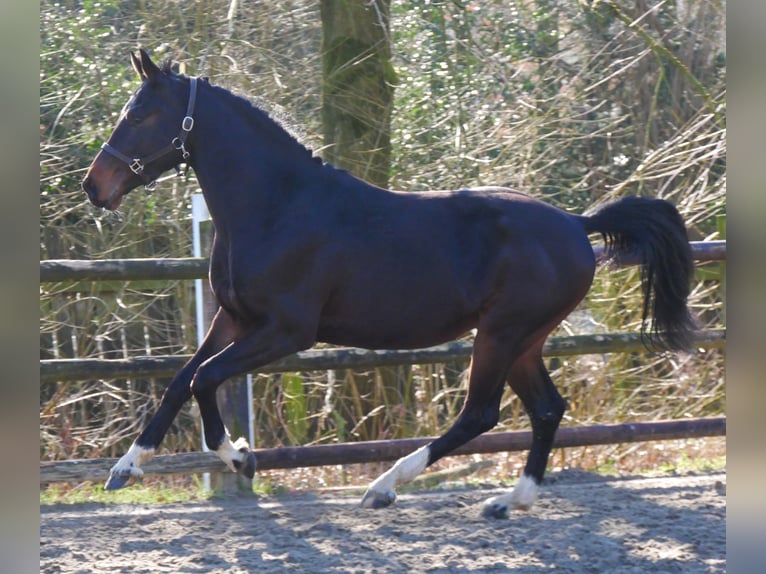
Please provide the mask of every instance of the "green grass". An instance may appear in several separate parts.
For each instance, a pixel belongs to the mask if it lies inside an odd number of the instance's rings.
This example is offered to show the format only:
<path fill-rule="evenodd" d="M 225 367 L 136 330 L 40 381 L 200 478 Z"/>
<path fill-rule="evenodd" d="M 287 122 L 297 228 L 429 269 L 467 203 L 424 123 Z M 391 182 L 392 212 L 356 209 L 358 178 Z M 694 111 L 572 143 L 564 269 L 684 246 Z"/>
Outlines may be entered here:
<path fill-rule="evenodd" d="M 648 469 L 642 474 L 646 474 L 650 475 L 654 473 L 662 474 L 671 473 L 704 472 L 711 472 L 722 471 L 726 469 L 726 456 L 724 455 L 708 458 L 692 458 L 683 453 L 677 462 L 673 463 L 667 463 L 653 469 Z"/>
<path fill-rule="evenodd" d="M 657 463 L 640 461 L 635 465 L 630 465 L 626 470 L 626 465 L 613 458 L 608 458 L 594 467 L 591 471 L 604 476 L 616 476 L 622 474 L 636 474 L 650 476 L 660 476 L 670 474 L 717 472 L 726 470 L 726 454 L 717 454 L 710 456 L 690 456 L 685 453 L 681 453 L 669 460 Z"/>
<path fill-rule="evenodd" d="M 171 476 L 157 477 L 148 477 L 125 488 L 113 491 L 104 491 L 103 484 L 89 481 L 74 485 L 62 483 L 49 485 L 40 490 L 40 505 L 75 504 L 84 504 L 88 503 L 107 504 L 157 505 L 173 503 L 185 503 L 210 500 L 223 495 L 218 491 L 205 489 L 203 482 L 197 474 L 190 477 Z M 256 478 L 253 484 L 253 494 L 262 497 L 280 496 L 289 494 L 290 490 L 289 486 L 275 482 L 268 477 Z"/>
<path fill-rule="evenodd" d="M 205 490 L 202 482 L 195 477 L 193 481 L 186 484 L 168 484 L 160 479 L 152 479 L 115 491 L 105 491 L 102 484 L 89 481 L 74 485 L 60 484 L 50 485 L 40 491 L 40 505 L 97 503 L 104 504 L 143 504 L 147 505 L 208 500 L 216 495 L 212 492 Z"/>
<path fill-rule="evenodd" d="M 655 467 L 649 466 L 639 469 L 631 470 L 629 474 L 639 474 L 649 476 L 660 476 L 670 474 L 676 474 L 725 471 L 726 467 L 726 456 L 721 456 L 708 459 L 693 459 L 683 455 L 678 461 L 665 463 Z M 606 476 L 616 476 L 624 473 L 617 461 L 612 460 L 608 460 L 593 469 L 595 473 Z"/>

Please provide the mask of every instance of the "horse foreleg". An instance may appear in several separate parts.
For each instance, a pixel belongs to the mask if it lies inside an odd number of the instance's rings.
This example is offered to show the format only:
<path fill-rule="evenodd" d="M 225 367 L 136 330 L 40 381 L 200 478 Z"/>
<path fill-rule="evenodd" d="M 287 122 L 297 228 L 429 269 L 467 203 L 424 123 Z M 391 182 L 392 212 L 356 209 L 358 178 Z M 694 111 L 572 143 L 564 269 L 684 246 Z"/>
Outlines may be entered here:
<path fill-rule="evenodd" d="M 427 467 L 456 448 L 495 426 L 499 416 L 499 406 L 503 391 L 506 366 L 507 345 L 500 345 L 492 339 L 479 333 L 474 345 L 470 370 L 468 392 L 461 412 L 454 424 L 445 434 L 429 444 L 398 460 L 394 466 L 370 484 L 362 500 L 362 506 L 368 508 L 380 508 L 388 506 L 396 500 L 395 486 L 411 480 Z"/>
<path fill-rule="evenodd" d="M 252 479 L 256 469 L 256 458 L 245 438 L 241 438 L 233 442 L 223 422 L 216 400 L 216 390 L 227 379 L 256 369 L 298 351 L 305 349 L 313 344 L 313 336 L 297 337 L 297 333 L 301 332 L 300 328 L 287 328 L 275 322 L 269 322 L 260 327 L 247 331 L 218 353 L 202 363 L 197 370 L 191 385 L 192 392 L 199 405 L 203 423 L 205 440 L 209 449 L 216 452 L 223 462 L 233 471 Z"/>
<path fill-rule="evenodd" d="M 216 353 L 229 342 L 234 333 L 231 322 L 225 314 L 220 311 L 214 318 L 203 342 L 194 355 L 174 377 L 164 393 L 157 411 L 125 455 L 124 454 L 111 469 L 105 485 L 105 490 L 114 490 L 126 486 L 134 479 L 143 475 L 142 465 L 152 457 L 181 408 L 192 396 L 190 385 L 195 372 L 202 362 Z"/>
<path fill-rule="evenodd" d="M 566 403 L 555 387 L 545 367 L 540 354 L 527 354 L 514 364 L 509 372 L 508 381 L 512 389 L 521 399 L 531 421 L 533 437 L 533 441 L 524 470 L 512 492 L 488 499 L 483 505 L 483 515 L 493 517 L 506 517 L 510 509 L 528 510 L 535 501 L 544 475 L 555 434 L 566 407 Z"/>

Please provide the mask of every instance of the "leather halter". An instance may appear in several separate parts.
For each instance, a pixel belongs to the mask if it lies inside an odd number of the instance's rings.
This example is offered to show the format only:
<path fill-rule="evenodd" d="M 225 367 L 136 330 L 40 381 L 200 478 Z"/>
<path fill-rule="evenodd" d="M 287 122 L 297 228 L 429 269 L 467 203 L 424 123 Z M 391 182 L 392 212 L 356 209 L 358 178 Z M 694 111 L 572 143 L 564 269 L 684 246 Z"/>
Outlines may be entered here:
<path fill-rule="evenodd" d="M 106 142 L 102 144 L 101 148 L 118 159 L 127 164 L 131 171 L 137 175 L 142 176 L 145 166 L 172 152 L 180 151 L 183 159 L 185 160 L 190 156 L 190 152 L 185 148 L 185 142 L 194 125 L 193 113 L 196 99 L 197 85 L 197 77 L 190 77 L 190 94 L 186 114 L 182 121 L 179 133 L 170 143 L 158 151 L 150 155 L 143 158 L 138 157 L 132 158 L 124 154 Z M 145 183 L 145 187 L 149 190 L 153 190 L 156 185 L 157 179 Z"/>

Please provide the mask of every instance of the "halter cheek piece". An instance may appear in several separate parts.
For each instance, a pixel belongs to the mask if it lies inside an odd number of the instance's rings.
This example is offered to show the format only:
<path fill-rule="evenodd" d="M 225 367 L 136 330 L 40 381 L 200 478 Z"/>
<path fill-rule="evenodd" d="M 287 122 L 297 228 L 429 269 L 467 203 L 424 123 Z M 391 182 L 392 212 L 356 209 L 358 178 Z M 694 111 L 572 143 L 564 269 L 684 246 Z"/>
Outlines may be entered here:
<path fill-rule="evenodd" d="M 107 143 L 103 143 L 101 147 L 102 149 L 128 165 L 131 171 L 140 177 L 144 178 L 143 174 L 145 166 L 161 158 L 168 154 L 179 150 L 184 161 L 189 158 L 190 153 L 185 147 L 186 140 L 194 125 L 193 113 L 195 104 L 197 87 L 197 77 L 190 77 L 190 94 L 186 114 L 181 123 L 181 129 L 177 137 L 173 138 L 172 142 L 155 153 L 143 158 L 131 158 Z M 147 190 L 152 190 L 156 187 L 157 181 L 156 179 L 144 184 Z M 178 171 L 179 176 L 182 172 Z"/>

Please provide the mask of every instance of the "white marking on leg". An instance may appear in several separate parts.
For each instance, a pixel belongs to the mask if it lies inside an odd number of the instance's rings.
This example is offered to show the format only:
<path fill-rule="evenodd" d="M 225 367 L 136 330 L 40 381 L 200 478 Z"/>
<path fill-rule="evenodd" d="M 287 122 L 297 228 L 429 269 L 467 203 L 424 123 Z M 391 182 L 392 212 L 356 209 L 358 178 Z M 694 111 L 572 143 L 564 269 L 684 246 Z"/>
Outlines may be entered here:
<path fill-rule="evenodd" d="M 492 508 L 497 509 L 491 514 L 503 514 L 503 508 L 506 513 L 508 509 L 516 510 L 527 510 L 533 505 L 536 500 L 538 495 L 539 487 L 533 478 L 523 473 L 513 490 L 509 493 L 491 498 L 485 501 L 484 505 L 485 509 Z"/>
<path fill-rule="evenodd" d="M 146 448 L 133 443 L 126 454 L 121 457 L 111 470 L 111 474 L 120 475 L 129 474 L 134 477 L 139 477 L 143 475 L 143 471 L 140 467 L 142 464 L 152 458 L 155 452 L 155 448 Z"/>
<path fill-rule="evenodd" d="M 226 437 L 221 445 L 216 452 L 223 462 L 234 472 L 238 472 L 236 467 L 234 461 L 241 463 L 245 461 L 250 449 L 249 444 L 245 438 L 241 437 L 234 442 L 232 442 L 227 431 Z"/>
<path fill-rule="evenodd" d="M 539 490 L 539 486 L 534 479 L 523 473 L 511 494 L 511 498 L 512 508 L 516 509 L 527 510 L 533 505 L 537 498 Z"/>
<path fill-rule="evenodd" d="M 363 500 L 363 505 L 368 506 L 372 505 L 373 499 L 384 500 L 389 499 L 389 504 L 394 501 L 396 496 L 395 491 L 395 486 L 401 483 L 410 481 L 422 472 L 427 467 L 429 456 L 429 447 L 427 445 L 406 456 L 399 459 L 394 466 L 371 483 Z"/>

